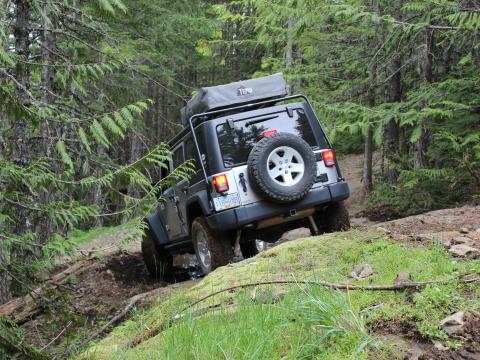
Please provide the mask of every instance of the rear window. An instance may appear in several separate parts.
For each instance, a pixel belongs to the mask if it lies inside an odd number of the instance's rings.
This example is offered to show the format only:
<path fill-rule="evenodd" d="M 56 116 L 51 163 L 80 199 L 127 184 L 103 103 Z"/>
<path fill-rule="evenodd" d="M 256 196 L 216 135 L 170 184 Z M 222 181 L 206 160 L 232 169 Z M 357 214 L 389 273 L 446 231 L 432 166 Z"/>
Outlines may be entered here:
<path fill-rule="evenodd" d="M 293 117 L 289 117 L 287 113 L 283 112 L 269 115 L 263 115 L 257 118 L 249 118 L 245 120 L 239 120 L 234 122 L 234 128 L 232 128 L 226 123 L 217 126 L 217 134 L 225 167 L 227 167 L 246 162 L 249 154 L 253 147 L 259 140 L 263 138 L 265 132 L 272 131 L 291 133 L 300 137 L 313 147 L 319 145 L 323 148 L 327 147 L 325 141 L 322 137 L 322 140 L 325 144 L 317 144 L 313 132 L 304 112 L 293 111 Z"/>

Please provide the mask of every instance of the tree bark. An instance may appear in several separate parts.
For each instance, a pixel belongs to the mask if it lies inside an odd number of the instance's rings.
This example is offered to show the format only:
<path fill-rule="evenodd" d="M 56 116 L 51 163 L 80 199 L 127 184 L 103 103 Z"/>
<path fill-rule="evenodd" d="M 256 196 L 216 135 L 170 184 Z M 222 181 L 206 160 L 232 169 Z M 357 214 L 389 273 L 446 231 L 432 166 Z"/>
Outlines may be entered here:
<path fill-rule="evenodd" d="M 54 103 L 55 99 L 54 92 L 55 77 L 56 73 L 54 65 L 56 58 L 54 54 L 56 50 L 56 36 L 52 29 L 55 24 L 55 16 L 51 10 L 50 4 L 47 2 L 43 8 L 45 18 L 43 20 L 43 29 L 41 34 L 42 48 L 41 56 L 44 65 L 41 71 L 41 80 L 42 102 L 46 105 L 50 105 Z M 52 130 L 47 117 L 40 125 L 40 137 L 37 156 L 44 156 L 48 158 L 52 157 L 52 150 L 54 146 L 52 139 Z M 35 232 L 38 236 L 37 243 L 41 247 L 35 247 L 36 255 L 40 255 L 40 250 L 42 245 L 46 244 L 53 231 L 53 224 L 49 218 L 44 217 L 40 217 L 35 225 Z M 45 205 L 53 200 L 52 192 L 48 190 L 39 192 L 39 202 Z"/>
<path fill-rule="evenodd" d="M 425 32 L 425 37 L 424 52 L 422 68 L 423 78 L 424 83 L 428 84 L 432 82 L 433 78 L 433 72 L 432 68 L 433 64 L 433 56 L 434 30 L 428 28 Z M 422 125 L 420 138 L 414 143 L 414 169 L 424 168 L 428 167 L 428 162 L 426 158 L 426 153 L 428 148 L 428 144 L 430 136 L 430 133 L 423 123 Z"/>
<path fill-rule="evenodd" d="M 395 168 L 395 162 L 398 155 L 399 143 L 399 127 L 395 119 L 391 119 L 384 128 L 383 141 L 383 154 L 385 161 L 384 165 L 385 169 L 385 176 L 389 184 L 393 185 L 397 182 L 398 174 Z M 402 64 L 402 56 L 398 48 L 397 52 L 394 56 L 390 69 L 393 74 L 390 81 L 389 94 L 389 102 L 400 102 L 402 98 L 402 74 L 401 70 Z M 396 20 L 401 21 L 402 19 L 401 7 L 403 6 L 404 0 L 400 0 L 397 5 L 396 16 L 395 15 Z"/>
<path fill-rule="evenodd" d="M 28 0 L 17 0 L 14 2 L 15 12 L 15 19 L 13 28 L 13 32 L 15 47 L 15 52 L 18 60 L 15 69 L 15 77 L 17 84 L 15 91 L 15 95 L 21 104 L 26 107 L 30 106 L 31 102 L 30 96 L 28 91 L 29 87 L 29 78 L 30 72 L 27 63 L 29 56 L 29 47 L 30 43 L 29 38 L 30 4 Z M 9 145 L 8 153 L 12 162 L 19 166 L 27 166 L 29 153 L 27 120 L 19 111 L 20 115 L 13 119 L 11 136 L 8 141 Z M 29 233 L 32 229 L 32 223 L 27 209 L 18 205 L 15 211 L 15 218 L 14 233 L 20 236 Z M 8 258 L 8 254 L 2 253 L 0 257 L 2 267 L 0 270 L 0 303 L 3 303 L 10 298 L 10 284 L 11 280 L 6 272 Z M 17 251 L 9 256 L 22 260 L 27 255 L 22 252 Z M 20 189 L 29 197 L 29 189 Z"/>
<path fill-rule="evenodd" d="M 373 162 L 373 141 L 374 129 L 372 124 L 369 124 L 365 140 L 364 153 L 363 180 L 363 186 L 364 194 L 367 196 L 372 192 L 373 188 L 372 164 Z M 373 108 L 376 104 L 375 90 L 375 86 L 377 75 L 377 63 L 376 59 L 372 59 L 370 66 L 370 83 L 371 85 L 368 92 L 368 105 Z"/>
<path fill-rule="evenodd" d="M 287 23 L 287 40 L 285 58 L 285 64 L 287 69 L 289 69 L 293 67 L 294 59 L 293 60 L 294 54 L 293 29 L 294 23 L 293 19 L 289 19 Z M 294 91 L 293 86 L 289 84 L 288 83 L 287 88 L 288 95 L 292 95 Z"/>

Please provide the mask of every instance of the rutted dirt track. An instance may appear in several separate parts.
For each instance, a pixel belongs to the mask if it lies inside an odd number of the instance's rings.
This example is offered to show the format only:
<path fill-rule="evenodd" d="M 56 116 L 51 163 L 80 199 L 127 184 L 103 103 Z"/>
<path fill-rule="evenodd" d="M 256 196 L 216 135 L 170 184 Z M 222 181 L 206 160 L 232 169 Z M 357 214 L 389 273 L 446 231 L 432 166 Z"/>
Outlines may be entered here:
<path fill-rule="evenodd" d="M 126 305 L 132 296 L 158 288 L 154 295 L 147 297 L 137 304 L 138 308 L 148 306 L 157 298 L 166 296 L 180 287 L 190 287 L 198 280 L 191 280 L 191 268 L 185 265 L 177 268 L 176 275 L 167 283 L 159 283 L 152 280 L 148 275 L 144 266 L 138 241 L 131 244 L 127 253 L 119 251 L 117 245 L 130 233 L 124 230 L 116 234 L 102 237 L 82 246 L 82 256 L 97 256 L 97 263 L 79 276 L 72 276 L 67 283 L 54 289 L 57 301 L 43 308 L 41 314 L 26 322 L 22 326 L 27 336 L 26 340 L 40 348 L 47 346 L 53 347 L 69 336 L 76 336 L 85 338 L 120 312 Z M 393 221 L 375 224 L 361 218 L 354 218 L 352 223 L 357 226 L 366 226 L 378 228 L 394 240 L 407 243 L 412 242 L 430 244 L 432 240 L 437 241 L 453 254 L 460 257 L 480 257 L 480 206 L 465 206 L 460 208 L 443 210 Z M 363 210 L 361 188 L 361 155 L 356 155 L 344 160 L 344 174 L 351 184 L 352 196 L 348 203 L 351 213 L 355 214 Z M 426 352 L 433 355 L 437 350 L 431 345 L 409 340 L 408 336 L 394 339 L 401 346 L 406 346 L 411 355 L 407 358 L 416 359 Z M 298 229 L 284 235 L 282 242 L 309 235 L 307 229 Z M 176 259 L 177 266 L 189 261 L 188 257 Z M 378 329 L 388 337 L 394 332 L 387 329 Z M 454 359 L 463 357 L 445 357 Z"/>

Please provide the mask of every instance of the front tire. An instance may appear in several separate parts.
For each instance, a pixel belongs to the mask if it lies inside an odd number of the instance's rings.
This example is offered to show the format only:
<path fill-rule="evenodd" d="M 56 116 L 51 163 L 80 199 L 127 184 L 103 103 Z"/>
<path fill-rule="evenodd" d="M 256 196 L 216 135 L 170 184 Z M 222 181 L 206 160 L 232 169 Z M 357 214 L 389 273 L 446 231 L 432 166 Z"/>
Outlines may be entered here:
<path fill-rule="evenodd" d="M 170 254 L 162 253 L 158 248 L 153 238 L 151 231 L 147 229 L 143 238 L 141 246 L 143 258 L 148 271 L 152 277 L 158 280 L 163 280 L 167 278 L 172 274 L 173 270 L 173 258 Z"/>
<path fill-rule="evenodd" d="M 204 217 L 199 217 L 194 220 L 192 224 L 192 240 L 198 262 L 203 273 L 207 274 L 219 267 L 226 265 L 232 261 L 234 255 L 233 250 L 231 233 L 227 232 L 215 232 L 209 227 Z"/>

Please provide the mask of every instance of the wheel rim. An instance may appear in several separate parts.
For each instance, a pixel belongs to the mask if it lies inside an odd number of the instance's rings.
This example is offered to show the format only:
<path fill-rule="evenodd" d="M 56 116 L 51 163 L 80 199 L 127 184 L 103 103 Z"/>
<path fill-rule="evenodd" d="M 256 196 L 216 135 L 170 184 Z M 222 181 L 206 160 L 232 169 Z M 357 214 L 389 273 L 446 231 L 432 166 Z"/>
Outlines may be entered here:
<path fill-rule="evenodd" d="M 273 150 L 269 155 L 267 161 L 267 171 L 271 179 L 277 184 L 283 186 L 293 186 L 300 182 L 303 177 L 305 170 L 304 158 L 301 156 L 299 152 L 291 147 L 286 146 L 282 146 Z"/>
<path fill-rule="evenodd" d="M 211 255 L 208 247 L 208 243 L 207 238 L 203 231 L 198 231 L 197 234 L 197 252 L 199 260 L 200 261 L 202 266 L 206 269 L 210 269 L 211 265 Z"/>
<path fill-rule="evenodd" d="M 255 243 L 257 251 L 260 252 L 264 251 L 266 248 L 266 242 L 265 242 L 261 240 L 255 240 Z"/>

